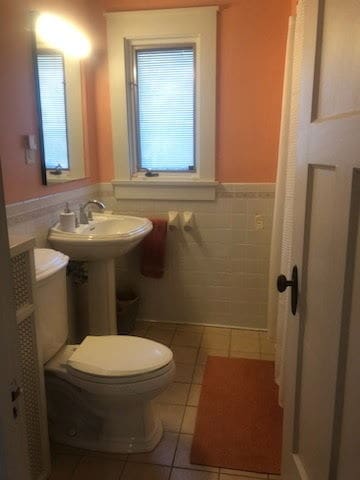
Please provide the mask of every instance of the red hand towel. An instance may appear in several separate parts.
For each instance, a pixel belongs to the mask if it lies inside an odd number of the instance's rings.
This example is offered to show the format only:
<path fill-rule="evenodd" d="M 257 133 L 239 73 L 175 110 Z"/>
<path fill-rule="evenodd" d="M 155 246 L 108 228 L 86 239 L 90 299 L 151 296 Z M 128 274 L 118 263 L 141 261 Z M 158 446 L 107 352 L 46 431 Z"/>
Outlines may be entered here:
<path fill-rule="evenodd" d="M 146 236 L 142 242 L 141 274 L 147 277 L 158 278 L 163 277 L 164 272 L 165 260 L 167 225 L 167 220 L 159 219 L 150 219 L 153 224 L 153 230 Z"/>

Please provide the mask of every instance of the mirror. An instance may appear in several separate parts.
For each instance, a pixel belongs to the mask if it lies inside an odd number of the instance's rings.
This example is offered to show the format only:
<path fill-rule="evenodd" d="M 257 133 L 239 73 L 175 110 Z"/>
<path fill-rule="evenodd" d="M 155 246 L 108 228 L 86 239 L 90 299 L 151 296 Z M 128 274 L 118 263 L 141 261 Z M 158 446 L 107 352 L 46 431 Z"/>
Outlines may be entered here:
<path fill-rule="evenodd" d="M 39 130 L 39 150 L 41 162 L 43 184 L 62 183 L 86 177 L 84 147 L 84 130 L 85 120 L 83 112 L 83 98 L 85 98 L 82 62 L 82 58 L 90 52 L 90 45 L 85 37 L 70 24 L 60 17 L 50 14 L 33 14 L 33 58 Z"/>

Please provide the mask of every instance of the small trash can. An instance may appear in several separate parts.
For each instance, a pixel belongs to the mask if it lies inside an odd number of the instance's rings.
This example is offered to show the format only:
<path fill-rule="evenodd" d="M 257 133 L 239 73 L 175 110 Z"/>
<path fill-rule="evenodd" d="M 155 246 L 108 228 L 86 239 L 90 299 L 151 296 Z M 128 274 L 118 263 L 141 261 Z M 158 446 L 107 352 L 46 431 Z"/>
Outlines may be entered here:
<path fill-rule="evenodd" d="M 123 290 L 117 291 L 116 300 L 117 327 L 119 334 L 130 334 L 135 328 L 135 324 L 138 312 L 139 306 L 139 298 L 137 294 L 133 291 L 129 289 L 128 290 Z"/>

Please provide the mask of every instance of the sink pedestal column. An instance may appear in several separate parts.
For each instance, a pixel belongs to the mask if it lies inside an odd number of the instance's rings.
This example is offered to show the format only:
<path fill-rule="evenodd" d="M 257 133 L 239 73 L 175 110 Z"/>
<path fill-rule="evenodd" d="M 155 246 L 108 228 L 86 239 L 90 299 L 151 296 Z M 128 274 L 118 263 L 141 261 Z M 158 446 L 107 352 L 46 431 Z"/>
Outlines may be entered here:
<path fill-rule="evenodd" d="M 116 305 L 115 263 L 113 258 L 108 260 L 101 260 L 88 262 L 88 309 L 89 314 L 88 335 L 113 335 L 117 334 Z"/>

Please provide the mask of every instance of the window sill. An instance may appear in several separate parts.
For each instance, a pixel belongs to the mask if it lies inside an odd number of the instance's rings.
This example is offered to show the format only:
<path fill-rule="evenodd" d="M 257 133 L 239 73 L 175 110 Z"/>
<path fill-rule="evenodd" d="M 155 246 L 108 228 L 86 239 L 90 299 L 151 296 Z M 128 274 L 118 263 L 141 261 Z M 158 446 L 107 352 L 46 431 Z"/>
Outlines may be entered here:
<path fill-rule="evenodd" d="M 217 181 L 185 180 L 156 179 L 148 178 L 150 179 L 130 180 L 112 180 L 115 199 L 168 200 L 180 200 L 203 201 L 216 200 L 216 193 Z"/>

